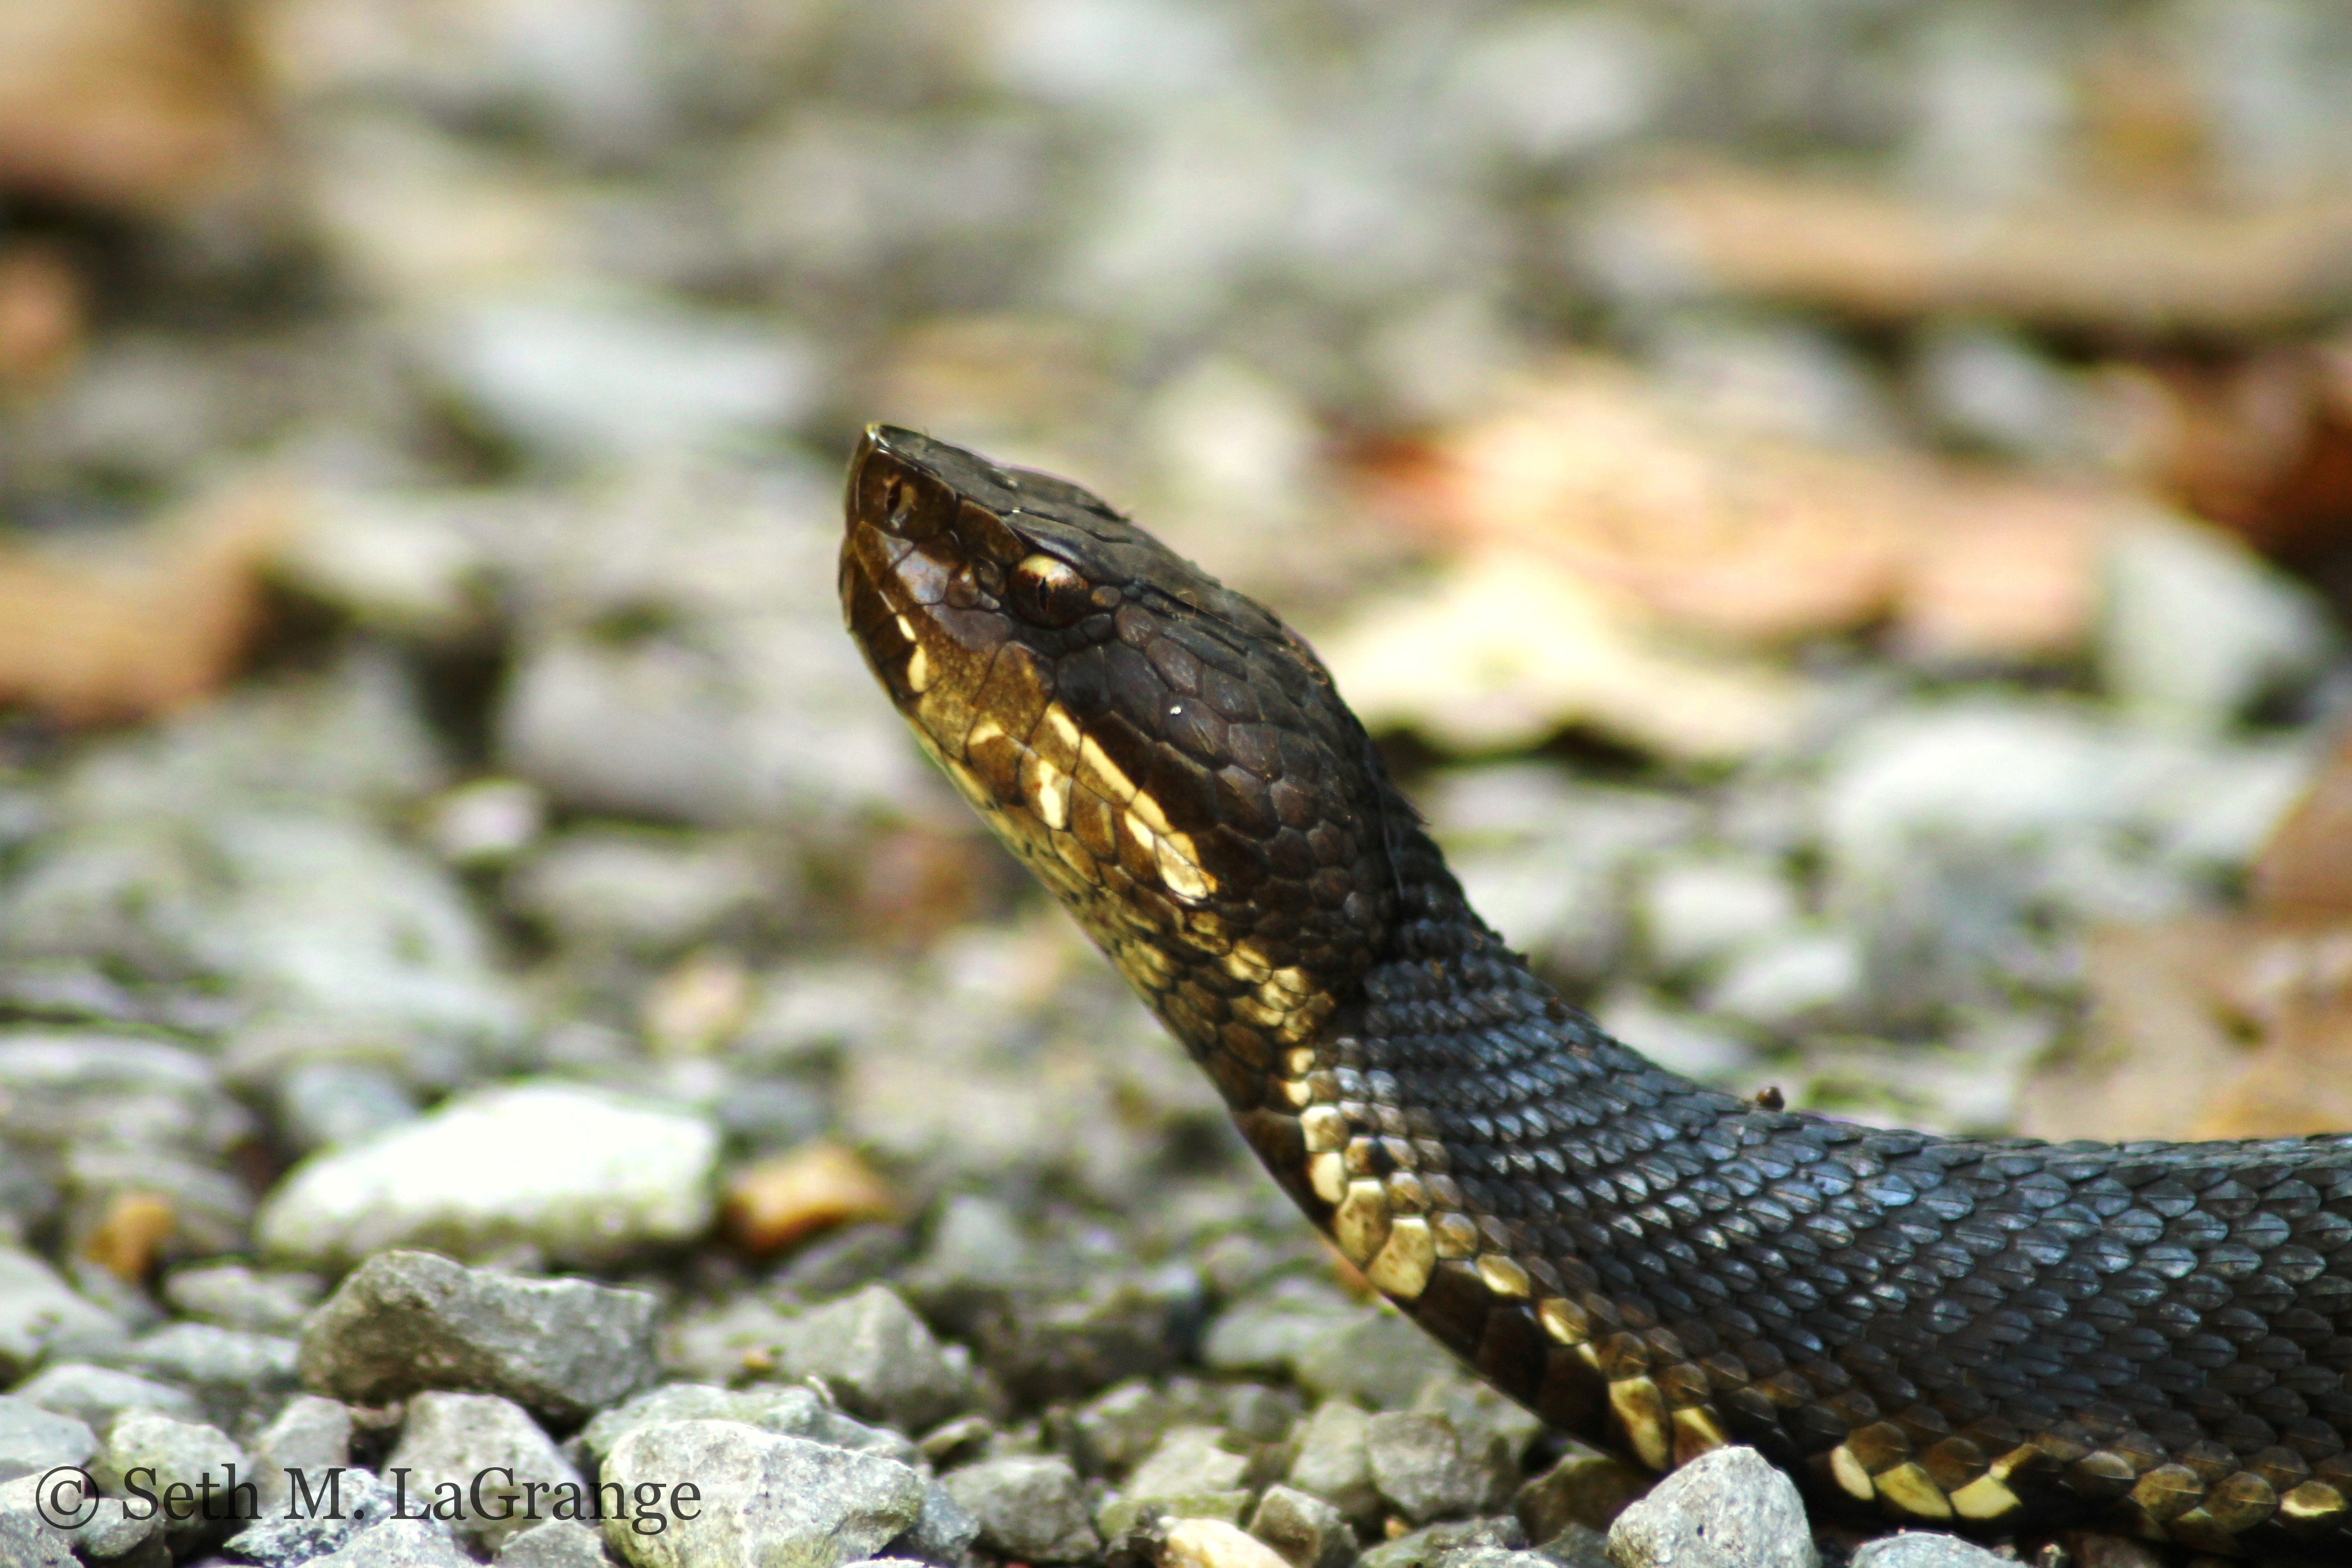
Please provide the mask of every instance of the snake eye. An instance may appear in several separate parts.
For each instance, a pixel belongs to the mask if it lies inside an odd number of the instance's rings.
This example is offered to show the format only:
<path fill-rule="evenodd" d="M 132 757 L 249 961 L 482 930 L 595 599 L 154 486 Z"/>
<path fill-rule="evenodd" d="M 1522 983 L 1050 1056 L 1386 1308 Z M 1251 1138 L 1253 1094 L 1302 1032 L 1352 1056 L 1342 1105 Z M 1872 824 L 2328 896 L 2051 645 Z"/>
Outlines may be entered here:
<path fill-rule="evenodd" d="M 1062 561 L 1042 553 L 1030 553 L 1014 565 L 1005 590 L 1006 604 L 1018 616 L 1035 624 L 1056 628 L 1072 625 L 1091 611 L 1091 584 L 1076 571 Z"/>

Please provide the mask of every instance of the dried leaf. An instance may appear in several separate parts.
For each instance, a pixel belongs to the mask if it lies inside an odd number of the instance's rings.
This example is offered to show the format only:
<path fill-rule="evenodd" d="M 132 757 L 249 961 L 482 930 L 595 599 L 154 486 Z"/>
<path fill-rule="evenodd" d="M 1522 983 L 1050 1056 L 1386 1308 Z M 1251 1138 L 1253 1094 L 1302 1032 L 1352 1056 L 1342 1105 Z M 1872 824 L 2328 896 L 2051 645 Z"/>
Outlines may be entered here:
<path fill-rule="evenodd" d="M 67 560 L 25 549 L 0 549 L 0 704 L 21 704 L 69 725 L 140 719 L 171 710 L 210 693 L 231 675 L 261 616 L 264 570 L 299 509 L 291 492 L 263 483 L 224 495 L 154 539 L 100 559 Z"/>
<path fill-rule="evenodd" d="M 835 1143 L 816 1142 L 746 1168 L 729 1185 L 725 1212 L 729 1232 L 740 1246 L 756 1254 L 770 1254 L 814 1234 L 857 1219 L 887 1219 L 897 1213 L 898 1200 L 887 1184 L 855 1152 Z"/>
<path fill-rule="evenodd" d="M 1700 760 L 1736 758 L 1785 739 L 1794 727 L 1801 689 L 1792 679 L 1759 665 L 1675 648 L 1659 640 L 1642 605 L 1589 583 L 1547 560 L 1499 548 L 1468 552 L 1421 589 L 1372 605 L 1338 635 L 1318 641 L 1335 678 L 1369 727 L 1411 729 L 1449 752 L 1477 752 L 1523 748 L 1577 722 L 1671 756 Z"/>
<path fill-rule="evenodd" d="M 1546 556 L 1580 579 L 1628 594 L 1672 626 L 1716 637 L 1756 643 L 1852 629 L 1890 616 L 1906 643 L 1932 656 L 2028 658 L 2064 652 L 2084 641 L 2095 611 L 2098 549 L 2104 534 L 2141 505 L 2114 492 L 1981 476 L 1917 460 L 1865 457 L 1721 426 L 1692 414 L 1626 367 L 1580 357 L 1525 389 L 1509 408 L 1379 474 L 1390 506 L 1445 540 L 1497 542 Z"/>
<path fill-rule="evenodd" d="M 1997 211 L 1953 210 L 1851 180 L 1694 164 L 1630 189 L 1602 214 L 1591 238 L 1593 257 L 1632 288 L 1668 288 L 1813 305 L 1881 321 L 1975 313 L 2124 334 L 2195 332 L 2240 335 L 2308 322 L 2352 300 L 2352 194 L 2334 192 L 2299 201 L 2236 207 L 2077 192 L 2028 207 Z"/>
<path fill-rule="evenodd" d="M 2303 799 L 2280 823 L 2257 859 L 2252 874 L 2252 903 L 2261 911 L 2284 919 L 2307 921 L 2352 920 L 2352 733 L 2348 733 L 2322 767 Z"/>
<path fill-rule="evenodd" d="M 247 65 L 233 30 L 231 8 L 194 0 L 9 0 L 0 6 L 0 185 L 77 205 L 145 212 L 180 209 L 215 189 L 254 158 L 259 139 Z"/>
<path fill-rule="evenodd" d="M 61 378 L 78 358 L 85 339 L 87 302 L 82 280 L 60 253 L 47 246 L 20 245 L 0 253 L 0 402 L 28 399 L 47 391 Z"/>

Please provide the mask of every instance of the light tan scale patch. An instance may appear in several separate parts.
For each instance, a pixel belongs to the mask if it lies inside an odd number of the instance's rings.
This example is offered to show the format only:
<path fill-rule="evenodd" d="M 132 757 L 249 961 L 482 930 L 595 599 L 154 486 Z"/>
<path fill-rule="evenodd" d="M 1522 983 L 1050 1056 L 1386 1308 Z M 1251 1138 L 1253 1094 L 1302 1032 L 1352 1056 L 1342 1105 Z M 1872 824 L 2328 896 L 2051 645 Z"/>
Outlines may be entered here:
<path fill-rule="evenodd" d="M 1436 1259 L 1433 1237 L 1426 1219 L 1418 1215 L 1407 1215 L 1392 1221 L 1385 1243 L 1365 1269 L 1366 1277 L 1374 1287 L 1391 1296 L 1405 1300 L 1416 1300 L 1425 1288 Z"/>
<path fill-rule="evenodd" d="M 1570 1346 L 1583 1343 L 1590 1338 L 1589 1321 L 1581 1310 L 1565 1298 L 1545 1298 L 1538 1303 L 1537 1311 L 1538 1321 L 1549 1336 L 1559 1343 Z"/>
<path fill-rule="evenodd" d="M 1670 1418 L 1662 1394 L 1651 1377 L 1641 1375 L 1612 1381 L 1608 1394 L 1611 1409 L 1625 1436 L 1627 1445 L 1648 1468 L 1663 1471 L 1669 1468 L 1673 1455 Z"/>
<path fill-rule="evenodd" d="M 1949 1521 L 1955 1512 L 1947 1496 L 1917 1461 L 1907 1461 L 1873 1478 L 1880 1500 L 1915 1517 L 1927 1520 Z"/>
<path fill-rule="evenodd" d="M 1073 781 L 1068 773 L 1034 750 L 1024 750 L 1020 773 L 1021 790 L 1032 811 L 1047 829 L 1059 830 L 1068 827 Z"/>
<path fill-rule="evenodd" d="M 1306 1109 L 1299 1119 L 1306 1147 L 1310 1153 L 1317 1154 L 1341 1150 L 1348 1141 L 1349 1131 L 1345 1117 L 1335 1106 L 1315 1105 Z"/>
<path fill-rule="evenodd" d="M 1855 1500 L 1865 1502 L 1874 1500 L 1876 1488 L 1869 1472 L 1847 1445 L 1840 1444 L 1830 1451 L 1830 1467 L 1832 1477 L 1841 1489 Z"/>
<path fill-rule="evenodd" d="M 1454 1211 L 1437 1215 L 1434 1224 L 1440 1258 L 1449 1259 L 1467 1258 L 1477 1251 L 1480 1238 L 1475 1225 L 1465 1215 Z M 1433 1191 L 1438 1190 L 1433 1182 Z"/>
<path fill-rule="evenodd" d="M 1337 1205 L 1346 1194 L 1348 1184 L 1342 1154 L 1336 1150 L 1312 1155 L 1308 1163 L 1310 1187 L 1327 1203 Z"/>
<path fill-rule="evenodd" d="M 1116 805 L 1126 805 L 1139 795 L 1138 788 L 1112 761 L 1091 736 L 1080 733 L 1077 742 L 1077 778 L 1094 792 Z"/>
<path fill-rule="evenodd" d="M 1677 1468 L 1703 1454 L 1727 1445 L 1728 1436 L 1713 1411 L 1706 1405 L 1678 1408 L 1672 1413 L 1673 1436 L 1673 1462 Z"/>
<path fill-rule="evenodd" d="M 1513 1259 L 1499 1254 L 1489 1253 L 1478 1257 L 1476 1267 L 1481 1279 L 1491 1292 L 1507 1297 L 1524 1298 L 1529 1294 L 1529 1280 L 1524 1268 Z"/>
<path fill-rule="evenodd" d="M 2001 1478 L 1988 1474 L 1953 1491 L 1948 1498 L 1954 1513 L 1961 1518 L 1980 1521 L 1992 1521 L 2002 1518 L 2021 1507 L 2021 1500 Z"/>
<path fill-rule="evenodd" d="M 904 665 L 904 679 L 910 690 L 919 696 L 929 690 L 931 685 L 932 670 L 927 651 L 919 644 L 914 648 Z"/>
<path fill-rule="evenodd" d="M 2318 1481 L 2306 1481 L 2294 1488 L 2280 1500 L 2279 1512 L 2284 1519 L 2301 1523 L 2334 1519 L 2346 1510 L 2346 1500 L 2342 1492 L 2334 1485 Z"/>
<path fill-rule="evenodd" d="M 1380 1182 L 1370 1179 L 1349 1181 L 1331 1220 L 1331 1234 L 1342 1252 L 1360 1268 L 1369 1263 L 1385 1245 L 1391 1227 L 1389 1211 Z"/>

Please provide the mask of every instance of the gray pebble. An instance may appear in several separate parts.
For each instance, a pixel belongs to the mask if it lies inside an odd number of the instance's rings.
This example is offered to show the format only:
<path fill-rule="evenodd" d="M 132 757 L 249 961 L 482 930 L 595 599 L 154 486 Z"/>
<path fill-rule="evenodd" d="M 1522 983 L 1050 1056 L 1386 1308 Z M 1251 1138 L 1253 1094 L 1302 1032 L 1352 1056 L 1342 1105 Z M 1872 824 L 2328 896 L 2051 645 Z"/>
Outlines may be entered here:
<path fill-rule="evenodd" d="M 1018 1398 L 1038 1404 L 1085 1398 L 1120 1380 L 1160 1373 L 1175 1364 L 1180 1348 L 1174 1328 L 1196 1296 L 1198 1281 L 1184 1270 L 1179 1275 L 1143 1277 L 1113 1275 L 1087 1280 L 1076 1293 L 1042 1299 L 1031 1292 L 1012 1292 L 975 1314 L 971 1330 L 982 1363 Z"/>
<path fill-rule="evenodd" d="M 660 1506 L 671 1515 L 658 1532 L 607 1522 L 607 1539 L 638 1568 L 700 1568 L 701 1564 L 757 1562 L 764 1568 L 826 1568 L 868 1556 L 907 1531 L 919 1518 L 927 1485 L 919 1472 L 896 1461 L 765 1431 L 742 1422 L 689 1419 L 639 1426 L 617 1441 L 599 1477 L 634 1492 L 640 1484 L 693 1484 L 700 1496 L 686 1502 L 698 1515 L 686 1519 L 671 1499 Z"/>
<path fill-rule="evenodd" d="M 196 1489 L 199 1509 L 209 1505 L 215 1516 L 207 1520 L 199 1512 L 181 1521 L 163 1520 L 166 1531 L 174 1541 L 184 1542 L 213 1534 L 242 1502 L 234 1502 L 224 1489 L 250 1479 L 253 1473 L 245 1452 L 225 1433 L 210 1426 L 183 1422 L 149 1412 L 129 1412 L 118 1419 L 89 1468 L 103 1489 L 111 1496 L 127 1496 L 134 1485 L 158 1496 L 181 1484 Z M 201 1500 L 209 1483 L 213 1500 L 207 1505 Z"/>
<path fill-rule="evenodd" d="M 1450 1549 L 1440 1552 L 1431 1560 L 1431 1568 L 1561 1568 L 1549 1553 L 1530 1550 L 1509 1550 L 1494 1546 L 1475 1545 Z"/>
<path fill-rule="evenodd" d="M 358 1532 L 332 1554 L 309 1560 L 302 1568 L 478 1568 L 478 1564 L 432 1521 L 403 1519 L 385 1521 Z"/>
<path fill-rule="evenodd" d="M 172 1323 L 135 1341 L 121 1352 L 121 1360 L 137 1369 L 193 1389 L 209 1418 L 226 1427 L 239 1429 L 275 1407 L 299 1386 L 296 1341 L 277 1336 L 242 1332 L 202 1323 Z"/>
<path fill-rule="evenodd" d="M 499 1548 L 494 1562 L 501 1568 L 606 1568 L 610 1562 L 600 1531 L 578 1521 L 549 1519 L 510 1534 Z"/>
<path fill-rule="evenodd" d="M 961 1507 L 942 1483 L 934 1480 L 927 1488 L 917 1521 L 907 1532 L 889 1544 L 889 1550 L 898 1556 L 929 1563 L 954 1565 L 962 1563 L 980 1532 L 979 1521 Z"/>
<path fill-rule="evenodd" d="M 1052 1458 L 1010 1457 L 981 1462 L 948 1475 L 942 1482 L 958 1505 L 980 1523 L 979 1544 L 989 1551 L 1030 1562 L 1071 1563 L 1091 1557 L 1100 1546 L 1076 1471 L 1064 1460 Z"/>
<path fill-rule="evenodd" d="M 1229 1491 L 1241 1486 L 1250 1468 L 1248 1458 L 1220 1447 L 1225 1435 L 1218 1428 L 1187 1426 L 1171 1428 L 1153 1450 L 1133 1471 L 1120 1489 L 1127 1498 L 1140 1500 L 1175 1498 L 1189 1494 Z"/>
<path fill-rule="evenodd" d="M 1521 1485 L 1515 1496 L 1514 1509 L 1533 1541 L 1546 1541 L 1574 1524 L 1604 1532 L 1622 1510 L 1653 1487 L 1654 1477 L 1587 1446 L 1574 1442 L 1549 1470 Z"/>
<path fill-rule="evenodd" d="M 1374 1484 L 1367 1445 L 1368 1416 L 1361 1409 L 1342 1400 L 1330 1400 L 1317 1408 L 1306 1424 L 1287 1479 L 1292 1487 L 1329 1502 L 1358 1525 L 1377 1525 L 1382 1510 L 1379 1493 Z"/>
<path fill-rule="evenodd" d="M 309 1274 L 257 1271 L 245 1265 L 235 1264 L 176 1270 L 163 1281 L 163 1295 L 181 1315 L 231 1330 L 277 1336 L 295 1336 L 325 1291 L 322 1279 Z"/>
<path fill-rule="evenodd" d="M 283 1498 L 226 1542 L 230 1551 L 266 1568 L 293 1568 L 338 1551 L 362 1533 L 381 1527 L 393 1517 L 396 1497 L 392 1484 L 362 1467 L 313 1472 L 305 1468 L 299 1489 L 289 1484 Z M 444 1539 L 455 1542 L 446 1523 L 436 1520 L 432 1530 Z M 408 1510 L 416 1510 L 413 1497 Z"/>
<path fill-rule="evenodd" d="M 89 1426 L 77 1418 L 54 1413 L 17 1394 L 0 1394 L 0 1483 L 43 1472 L 56 1466 L 81 1466 L 98 1451 L 97 1438 Z"/>
<path fill-rule="evenodd" d="M 974 1396 L 969 1366 L 960 1348 L 944 1346 L 897 1293 L 884 1285 L 871 1285 L 855 1294 L 789 1321 L 775 1349 L 777 1363 L 791 1375 L 821 1378 L 850 1412 L 909 1430 L 921 1431 L 961 1411 Z"/>
<path fill-rule="evenodd" d="M 199 1419 L 203 1412 L 199 1400 L 184 1389 L 121 1370 L 76 1362 L 53 1363 L 13 1391 L 15 1394 L 44 1408 L 84 1421 L 95 1431 L 106 1429 L 117 1415 L 130 1409 L 147 1409 L 182 1419 Z"/>
<path fill-rule="evenodd" d="M 1358 1558 L 1358 1568 L 1430 1568 L 1445 1553 L 1475 1549 L 1515 1552 L 1527 1545 L 1525 1533 L 1515 1519 L 1504 1516 L 1434 1523 L 1370 1548 Z"/>
<path fill-rule="evenodd" d="M 1469 1513 L 1483 1503 L 1490 1489 L 1490 1473 L 1465 1456 L 1452 1423 L 1443 1415 L 1422 1412 L 1391 1412 L 1370 1415 L 1365 1432 L 1367 1459 L 1375 1488 L 1409 1521 L 1419 1525 L 1442 1517 Z"/>
<path fill-rule="evenodd" d="M 1346 1517 L 1336 1507 L 1321 1499 L 1288 1486 L 1277 1485 L 1267 1488 L 1249 1522 L 1250 1532 L 1271 1547 L 1295 1568 L 1346 1568 L 1357 1554 L 1357 1538 Z"/>
<path fill-rule="evenodd" d="M 2009 1561 L 1979 1545 L 1948 1534 L 1922 1531 L 1907 1531 L 1865 1542 L 1854 1552 L 1850 1568 L 2003 1568 Z"/>
<path fill-rule="evenodd" d="M 320 1396 L 305 1394 L 292 1399 L 253 1440 L 252 1452 L 257 1484 L 266 1512 L 283 1512 L 290 1495 L 289 1471 L 300 1471 L 306 1485 L 315 1488 L 331 1468 L 348 1465 L 353 1425 L 350 1409 L 340 1402 Z"/>
<path fill-rule="evenodd" d="M 1733 1446 L 1706 1453 L 1662 1480 L 1650 1493 L 1620 1514 L 1609 1531 L 1610 1552 L 1625 1568 L 1820 1568 L 1803 1506 L 1793 1482 L 1752 1448 Z"/>
<path fill-rule="evenodd" d="M 582 1478 L 558 1453 L 553 1443 L 524 1410 L 510 1401 L 490 1394 L 426 1392 L 409 1398 L 400 1444 L 383 1464 L 386 1478 L 402 1479 L 408 1495 L 423 1499 L 446 1483 L 453 1483 L 466 1500 L 467 1516 L 455 1521 L 459 1539 L 492 1549 L 530 1521 L 518 1500 L 530 1482 L 578 1485 Z M 483 1515 L 473 1514 L 476 1479 L 495 1468 L 505 1472 L 505 1479 L 480 1489 Z"/>
<path fill-rule="evenodd" d="M 109 1568 L 166 1568 L 172 1559 L 162 1516 L 143 1503 L 118 1498 L 100 1499 L 96 1512 L 85 1522 L 66 1533 L 76 1552 L 87 1563 L 102 1564 Z"/>
<path fill-rule="evenodd" d="M 1570 1523 L 1555 1535 L 1539 1542 L 1535 1550 L 1567 1568 L 1616 1568 L 1608 1552 L 1606 1534 L 1601 1531 L 1580 1523 Z"/>
<path fill-rule="evenodd" d="M 37 1514 L 28 1509 L 23 1512 L 0 1509 L 0 1561 L 12 1568 L 81 1568 L 63 1538 L 41 1521 Z"/>
<path fill-rule="evenodd" d="M 1387 1310 L 1362 1314 L 1339 1331 L 1318 1337 L 1295 1358 L 1295 1371 L 1300 1384 L 1321 1397 L 1354 1397 L 1378 1409 L 1397 1409 L 1410 1405 L 1433 1376 L 1458 1376 L 1458 1365 L 1434 1341 L 1401 1315 Z"/>
<path fill-rule="evenodd" d="M 835 1410 L 810 1388 L 795 1385 L 758 1385 L 732 1390 L 702 1384 L 673 1384 L 644 1393 L 594 1417 L 580 1435 L 586 1451 L 601 1463 L 627 1432 L 651 1424 L 698 1419 L 737 1421 L 772 1432 L 914 1464 L 917 1447 L 900 1433 L 865 1425 Z"/>
<path fill-rule="evenodd" d="M 120 1321 L 74 1292 L 45 1262 L 29 1252 L 0 1245 L 0 1381 L 15 1383 L 47 1359 L 118 1349 L 128 1337 Z"/>
<path fill-rule="evenodd" d="M 467 1268 L 429 1253 L 395 1251 L 374 1256 L 353 1271 L 311 1319 L 299 1345 L 302 1380 L 311 1389 L 355 1403 L 380 1404 L 428 1387 L 498 1394 L 551 1420 L 577 1420 L 616 1403 L 656 1375 L 652 1344 L 657 1304 L 652 1295 L 573 1279 L 526 1279 Z"/>
<path fill-rule="evenodd" d="M 360 1062 L 314 1061 L 297 1064 L 278 1079 L 275 1087 L 276 1124 L 281 1141 L 296 1152 L 308 1153 L 353 1143 L 393 1126 L 415 1120 L 419 1113 L 415 1099 L 398 1075 L 381 1066 Z"/>

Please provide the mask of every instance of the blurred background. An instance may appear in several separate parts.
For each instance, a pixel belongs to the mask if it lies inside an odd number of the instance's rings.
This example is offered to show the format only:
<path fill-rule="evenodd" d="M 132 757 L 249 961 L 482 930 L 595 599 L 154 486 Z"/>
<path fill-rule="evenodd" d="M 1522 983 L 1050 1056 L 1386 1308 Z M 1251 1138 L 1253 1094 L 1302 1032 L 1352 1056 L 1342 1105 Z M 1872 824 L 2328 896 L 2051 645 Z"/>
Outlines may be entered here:
<path fill-rule="evenodd" d="M 0 34 L 0 1008 L 57 1049 L 0 1066 L 1 1210 L 125 1314 L 158 1260 L 238 1251 L 284 1163 L 414 1119 L 453 1090 L 524 1072 L 586 1079 L 688 1109 L 720 1129 L 740 1255 L 761 1258 L 845 1217 L 907 1216 L 958 1184 L 1162 1229 L 1170 1253 L 1262 1205 L 1206 1087 L 919 758 L 838 626 L 838 470 L 859 425 L 883 418 L 1077 477 L 1307 631 L 1426 806 L 1489 918 L 1633 1043 L 1706 1080 L 1877 1121 L 2111 1138 L 2352 1126 L 2352 13 L 2324 0 L 7 0 Z M 913 1245 L 887 1222 L 847 1279 Z M 70 1043 L 167 1040 L 164 1058 Z"/>

